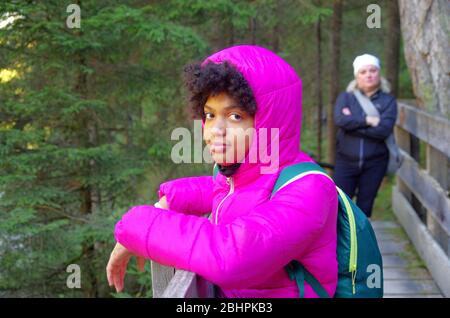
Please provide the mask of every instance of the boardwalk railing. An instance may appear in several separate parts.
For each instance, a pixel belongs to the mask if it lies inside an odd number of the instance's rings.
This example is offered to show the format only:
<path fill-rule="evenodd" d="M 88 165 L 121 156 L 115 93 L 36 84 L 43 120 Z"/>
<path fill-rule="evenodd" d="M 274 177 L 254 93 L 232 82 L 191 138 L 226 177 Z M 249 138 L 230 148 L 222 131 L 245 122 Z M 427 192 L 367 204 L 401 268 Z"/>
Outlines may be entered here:
<path fill-rule="evenodd" d="M 176 270 L 171 267 L 167 267 L 152 261 L 151 264 L 153 297 L 156 298 L 214 298 L 214 286 L 199 275 L 194 273 L 182 270 Z"/>
<path fill-rule="evenodd" d="M 404 102 L 399 102 L 399 114 L 395 131 L 397 142 L 405 158 L 402 166 L 397 173 L 397 181 L 392 194 L 393 211 L 409 237 L 445 297 L 450 297 L 450 200 L 449 196 L 450 176 L 450 121 L 423 111 Z"/>

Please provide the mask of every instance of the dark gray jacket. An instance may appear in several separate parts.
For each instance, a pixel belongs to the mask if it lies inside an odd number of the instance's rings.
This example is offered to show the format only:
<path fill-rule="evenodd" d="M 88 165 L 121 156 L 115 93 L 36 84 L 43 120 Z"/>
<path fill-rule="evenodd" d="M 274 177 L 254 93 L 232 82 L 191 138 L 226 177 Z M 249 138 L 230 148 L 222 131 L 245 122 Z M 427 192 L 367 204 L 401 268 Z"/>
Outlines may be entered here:
<path fill-rule="evenodd" d="M 347 91 L 340 94 L 336 102 L 334 110 L 334 123 L 339 127 L 337 136 L 336 153 L 338 159 L 356 162 L 361 166 L 364 160 L 388 160 L 388 150 L 384 141 L 392 132 L 397 118 L 397 105 L 395 97 L 385 92 L 387 89 L 380 89 L 369 98 L 378 110 L 380 114 L 380 124 L 376 127 L 372 127 L 366 124 L 364 111 L 351 91 L 355 82 L 352 82 L 347 89 Z M 352 115 L 344 115 L 343 110 L 346 106 L 350 111 Z"/>

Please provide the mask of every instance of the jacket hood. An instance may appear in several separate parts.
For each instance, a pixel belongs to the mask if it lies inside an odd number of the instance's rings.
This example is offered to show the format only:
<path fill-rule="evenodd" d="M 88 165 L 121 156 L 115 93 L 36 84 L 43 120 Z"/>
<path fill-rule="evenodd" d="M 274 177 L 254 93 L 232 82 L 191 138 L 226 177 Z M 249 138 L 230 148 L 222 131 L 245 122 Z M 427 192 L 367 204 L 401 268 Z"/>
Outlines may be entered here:
<path fill-rule="evenodd" d="M 390 93 L 391 89 L 389 81 L 386 78 L 382 77 L 380 79 L 380 89 L 385 93 Z M 346 92 L 351 92 L 357 88 L 356 79 L 354 79 L 347 85 Z"/>
<path fill-rule="evenodd" d="M 302 83 L 300 78 L 292 67 L 280 57 L 271 51 L 262 47 L 247 45 L 240 45 L 224 49 L 210 56 L 203 61 L 202 65 L 211 62 L 218 64 L 228 61 L 244 76 L 253 92 L 257 107 L 254 121 L 256 131 L 248 154 L 244 161 L 236 172 L 236 177 L 246 176 L 246 179 L 252 179 L 253 175 L 275 173 L 282 167 L 294 161 L 299 156 L 302 107 Z M 311 158 L 304 155 L 306 160 Z M 252 155 L 258 154 L 255 159 Z"/>

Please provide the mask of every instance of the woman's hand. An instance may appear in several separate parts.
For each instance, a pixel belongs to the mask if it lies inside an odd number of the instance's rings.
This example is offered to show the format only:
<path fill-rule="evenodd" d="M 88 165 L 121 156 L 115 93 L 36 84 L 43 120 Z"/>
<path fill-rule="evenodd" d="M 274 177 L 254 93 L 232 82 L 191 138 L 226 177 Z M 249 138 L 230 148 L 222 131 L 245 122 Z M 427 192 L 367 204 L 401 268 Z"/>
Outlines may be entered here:
<path fill-rule="evenodd" d="M 112 252 L 109 259 L 106 269 L 107 276 L 108 282 L 110 287 L 114 286 L 117 292 L 122 292 L 124 284 L 124 279 L 126 272 L 128 263 L 132 256 L 135 256 L 129 250 L 119 243 L 117 243 Z M 137 257 L 138 270 L 142 272 L 144 271 L 145 259 L 142 257 Z"/>
<path fill-rule="evenodd" d="M 366 116 L 366 123 L 371 126 L 373 127 L 377 127 L 380 121 L 380 118 L 376 116 Z"/>

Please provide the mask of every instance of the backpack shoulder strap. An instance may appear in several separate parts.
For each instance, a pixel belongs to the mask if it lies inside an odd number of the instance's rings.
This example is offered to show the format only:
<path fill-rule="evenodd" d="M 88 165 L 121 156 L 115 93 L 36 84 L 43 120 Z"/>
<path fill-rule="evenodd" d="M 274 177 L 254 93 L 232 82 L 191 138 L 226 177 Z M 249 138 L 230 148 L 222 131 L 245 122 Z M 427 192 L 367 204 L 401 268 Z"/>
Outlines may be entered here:
<path fill-rule="evenodd" d="M 285 268 L 288 273 L 290 279 L 293 280 L 295 279 L 299 290 L 299 298 L 304 298 L 304 282 L 305 280 L 320 298 L 330 298 L 328 293 L 322 286 L 314 276 L 300 263 L 294 260 L 289 263 Z"/>
<path fill-rule="evenodd" d="M 213 171 L 213 179 L 216 179 L 217 174 L 219 173 L 219 169 L 217 164 L 214 164 Z"/>
<path fill-rule="evenodd" d="M 305 176 L 312 174 L 320 174 L 325 176 L 331 179 L 326 173 L 324 169 L 317 164 L 313 162 L 304 162 L 302 163 L 294 164 L 286 167 L 281 171 L 279 176 L 272 191 L 271 198 L 274 196 L 277 191 L 291 183 Z"/>
<path fill-rule="evenodd" d="M 380 114 L 370 99 L 359 91 L 359 89 L 357 89 L 353 91 L 353 93 L 361 107 L 362 107 L 367 116 L 375 116 L 380 117 Z"/>

